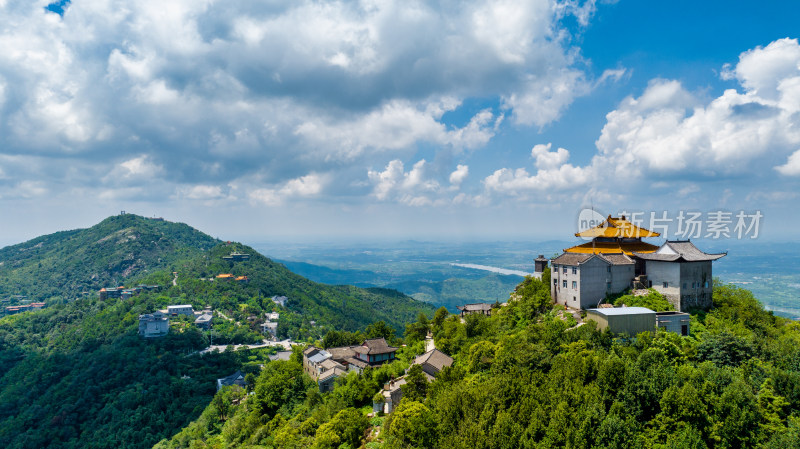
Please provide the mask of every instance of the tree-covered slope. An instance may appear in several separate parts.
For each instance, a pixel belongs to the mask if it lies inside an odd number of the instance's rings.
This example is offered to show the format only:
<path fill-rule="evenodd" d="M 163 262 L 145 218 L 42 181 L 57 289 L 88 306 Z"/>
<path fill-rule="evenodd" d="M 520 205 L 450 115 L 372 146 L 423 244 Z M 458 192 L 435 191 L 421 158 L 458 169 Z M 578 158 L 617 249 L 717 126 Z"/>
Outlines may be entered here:
<path fill-rule="evenodd" d="M 433 307 L 423 302 L 417 301 L 395 290 L 376 288 L 364 289 L 352 286 L 331 286 L 311 281 L 290 271 L 283 265 L 255 252 L 252 248 L 236 243 L 220 243 L 202 256 L 186 261 L 177 268 L 178 272 L 177 285 L 166 292 L 172 296 L 181 297 L 198 306 L 206 305 L 231 311 L 239 321 L 272 309 L 285 312 L 279 323 L 279 335 L 300 338 L 308 336 L 320 337 L 329 330 L 342 330 L 353 331 L 364 328 L 371 323 L 381 320 L 401 331 L 405 323 L 413 321 L 420 312 L 432 314 Z M 231 274 L 235 277 L 246 276 L 248 282 L 224 281 L 209 281 L 220 274 Z M 232 252 L 252 254 L 248 261 L 234 262 L 223 260 Z M 288 300 L 285 308 L 276 309 L 271 300 L 272 296 L 286 296 Z"/>
<path fill-rule="evenodd" d="M 215 379 L 229 375 L 248 361 L 246 354 L 232 353 L 191 354 L 206 346 L 207 338 L 194 328 L 177 323 L 165 338 L 146 341 L 137 335 L 138 314 L 163 306 L 165 302 L 154 294 L 144 294 L 134 299 L 101 301 L 95 298 L 54 305 L 40 311 L 23 313 L 0 319 L 0 448 L 142 448 L 172 434 L 197 416 L 215 394 Z"/>
<path fill-rule="evenodd" d="M 800 448 L 800 328 L 799 323 L 772 315 L 748 291 L 729 285 L 715 284 L 714 311 L 693 315 L 690 337 L 662 331 L 623 338 L 597 330 L 593 324 L 577 326 L 572 315 L 550 305 L 548 280 L 525 279 L 508 304 L 489 317 L 471 314 L 464 321 L 440 308 L 430 322 L 422 320 L 408 326 L 400 360 L 379 369 L 350 374 L 329 393 L 320 394 L 315 384 L 304 381 L 299 359 L 267 365 L 248 392 L 234 388 L 220 392 L 199 418 L 172 438 L 156 444 L 155 449 L 196 448 L 297 448 L 334 449 L 364 447 L 372 449 L 441 448 L 631 448 L 654 449 L 681 448 Z M 407 366 L 415 352 L 425 351 L 419 339 L 428 327 L 434 335 L 437 347 L 455 358 L 453 368 L 445 368 L 431 384 L 409 380 L 416 375 L 409 369 L 401 403 L 388 417 L 366 418 L 380 386 Z"/>
<path fill-rule="evenodd" d="M 138 316 L 175 304 L 192 304 L 197 309 L 210 305 L 215 310 L 213 338 L 215 344 L 262 342 L 259 326 L 265 312 L 280 311 L 279 334 L 303 340 L 333 329 L 355 331 L 381 319 L 401 330 L 403 323 L 432 308 L 395 291 L 317 284 L 306 279 L 241 244 L 218 241 L 186 225 L 125 215 L 110 218 L 91 228 L 54 234 L 2 250 L 0 285 L 3 296 L 20 294 L 47 301 L 46 309 L 0 317 L 0 448 L 144 448 L 170 436 L 198 416 L 214 395 L 216 379 L 241 369 L 255 373 L 264 362 L 263 354 L 195 353 L 208 345 L 210 333 L 199 331 L 187 317 L 171 318 L 169 336 L 146 341 L 138 336 Z M 144 291 L 134 297 L 99 299 L 96 290 L 112 281 L 125 286 L 141 283 L 161 285 L 160 290 Z M 222 259 L 234 251 L 250 253 L 250 261 L 232 262 Z M 248 278 L 246 282 L 214 280 L 223 272 Z M 288 296 L 286 308 L 275 305 L 271 296 Z"/>
<path fill-rule="evenodd" d="M 0 296 L 23 295 L 34 301 L 42 301 L 52 298 L 74 299 L 108 286 L 121 285 L 127 280 L 154 270 L 167 268 L 179 260 L 197 256 L 217 244 L 217 240 L 185 224 L 147 218 L 131 214 L 124 214 L 107 218 L 91 228 L 59 232 L 39 237 L 23 243 L 0 249 Z"/>

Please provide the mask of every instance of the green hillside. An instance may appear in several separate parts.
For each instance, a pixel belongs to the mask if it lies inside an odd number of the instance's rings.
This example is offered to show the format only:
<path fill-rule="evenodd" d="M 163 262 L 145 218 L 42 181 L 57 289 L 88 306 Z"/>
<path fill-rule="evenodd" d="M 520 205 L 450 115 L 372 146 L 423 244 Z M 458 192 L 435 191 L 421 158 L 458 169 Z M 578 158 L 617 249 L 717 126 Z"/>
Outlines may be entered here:
<path fill-rule="evenodd" d="M 686 449 L 747 448 L 780 449 L 800 446 L 800 325 L 766 311 L 750 292 L 729 285 L 715 284 L 713 311 L 692 315 L 691 336 L 660 331 L 629 338 L 598 331 L 592 322 L 578 327 L 573 316 L 550 304 L 549 281 L 528 279 L 517 288 L 516 299 L 489 316 L 470 315 L 464 321 L 440 308 L 430 322 L 422 320 L 409 326 L 397 362 L 340 379 L 333 391 L 321 394 L 302 370 L 299 353 L 290 361 L 269 363 L 247 390 L 234 387 L 220 391 L 199 418 L 173 437 L 156 444 L 155 449 L 204 448 L 226 449 L 297 448 L 333 449 L 365 447 L 371 449 L 440 448 L 444 449 L 547 448 L 597 448 Z M 408 368 L 413 356 L 425 350 L 418 339 L 428 329 L 433 333 L 437 347 L 454 358 L 454 365 L 441 371 L 432 383 L 426 383 L 420 370 L 408 370 L 402 399 L 391 415 L 368 417 L 373 399 L 384 384 Z"/>
<path fill-rule="evenodd" d="M 259 328 L 266 311 L 280 312 L 278 335 L 299 340 L 318 337 L 332 330 L 360 331 L 379 319 L 398 330 L 421 312 L 432 314 L 432 308 L 394 290 L 331 286 L 311 282 L 243 245 L 218 241 L 188 226 L 130 215 L 112 217 L 89 229 L 57 233 L 1 250 L 2 259 L 0 289 L 4 295 L 25 295 L 32 300 L 46 300 L 46 309 L 0 317 L 0 448 L 144 448 L 170 436 L 199 415 L 215 394 L 215 380 L 239 369 L 257 374 L 270 350 L 197 354 L 208 345 L 209 333 L 199 331 L 188 318 L 171 318 L 168 336 L 147 341 L 137 336 L 138 316 L 175 304 L 192 304 L 197 309 L 210 305 L 215 311 L 213 336 L 214 344 L 256 343 L 264 340 Z M 96 290 L 114 281 L 114 285 L 157 284 L 160 290 L 144 291 L 133 297 L 100 299 Z M 222 259 L 234 251 L 250 253 L 249 261 L 232 262 Z M 248 277 L 246 282 L 213 280 L 222 273 Z M 285 308 L 272 303 L 271 296 L 288 296 Z"/>
<path fill-rule="evenodd" d="M 414 320 L 421 311 L 431 316 L 434 309 L 430 305 L 415 300 L 395 290 L 376 288 L 364 289 L 351 286 L 331 286 L 313 282 L 288 270 L 284 265 L 275 262 L 255 252 L 252 248 L 237 243 L 221 243 L 210 250 L 201 257 L 185 261 L 178 266 L 177 286 L 169 288 L 166 293 L 198 307 L 206 305 L 230 311 L 237 320 L 242 321 L 249 316 L 272 310 L 284 311 L 278 329 L 279 335 L 300 338 L 311 336 L 319 338 L 329 330 L 344 330 L 353 331 L 364 328 L 370 323 L 381 320 L 398 330 L 402 330 L 405 323 Z M 236 277 L 247 276 L 248 282 L 228 282 L 203 280 L 221 274 L 231 274 Z M 249 261 L 229 262 L 222 259 L 232 252 L 252 254 Z M 277 295 L 289 297 L 285 309 L 275 307 L 270 298 Z"/>
<path fill-rule="evenodd" d="M 103 287 L 120 285 L 128 279 L 135 278 L 156 269 L 165 269 L 178 260 L 194 257 L 220 243 L 215 239 L 184 224 L 152 219 L 130 214 L 109 217 L 91 228 L 59 232 L 39 237 L 29 241 L 0 249 L 0 297 L 11 295 L 23 295 L 34 301 L 43 301 L 49 299 L 74 299 L 96 291 Z"/>

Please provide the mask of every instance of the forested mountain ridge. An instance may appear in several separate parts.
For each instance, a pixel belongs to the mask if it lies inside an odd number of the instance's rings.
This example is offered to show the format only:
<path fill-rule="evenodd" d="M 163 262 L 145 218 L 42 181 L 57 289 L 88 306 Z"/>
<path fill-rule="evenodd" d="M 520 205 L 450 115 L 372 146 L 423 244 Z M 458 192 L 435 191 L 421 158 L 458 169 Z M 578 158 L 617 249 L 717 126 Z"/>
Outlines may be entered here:
<path fill-rule="evenodd" d="M 325 332 L 326 327 L 354 331 L 380 319 L 400 330 L 405 322 L 414 319 L 419 311 L 433 311 L 432 307 L 392 290 L 382 289 L 364 289 L 348 286 L 331 286 L 312 282 L 242 244 L 220 241 L 185 224 L 127 214 L 109 217 L 91 228 L 59 232 L 0 249 L 0 297 L 6 298 L 21 295 L 32 301 L 45 301 L 51 306 L 54 302 L 95 297 L 100 288 L 144 282 L 158 284 L 170 290 L 162 292 L 165 297 L 180 298 L 197 306 L 211 305 L 238 312 L 249 303 L 250 315 L 273 307 L 268 298 L 276 295 L 289 297 L 287 308 L 295 314 L 286 314 L 281 327 L 281 335 L 297 337 L 301 326 L 308 332 L 310 322 L 317 322 Z M 223 273 L 249 277 L 247 283 L 219 283 L 211 281 L 216 275 Z M 226 261 L 222 258 L 237 251 L 250 254 L 250 260 L 239 262 Z M 177 285 L 172 287 L 173 272 L 178 273 Z"/>
<path fill-rule="evenodd" d="M 266 312 L 280 312 L 278 335 L 301 339 L 318 336 L 332 329 L 357 331 L 380 319 L 397 329 L 421 312 L 433 312 L 431 307 L 395 291 L 317 284 L 295 274 L 243 244 L 218 241 L 186 225 L 128 215 L 112 217 L 91 228 L 48 235 L 2 250 L 1 282 L 3 297 L 22 294 L 33 300 L 45 299 L 46 309 L 0 317 L 0 448 L 145 448 L 169 436 L 197 417 L 215 394 L 215 380 L 239 369 L 249 373 L 266 363 L 267 350 L 197 354 L 209 343 L 209 333 L 199 331 L 188 317 L 172 317 L 167 337 L 145 340 L 137 335 L 139 315 L 177 304 L 191 304 L 197 309 L 208 306 L 215 310 L 213 340 L 215 344 L 260 342 L 264 337 L 258 326 Z M 158 284 L 161 288 L 126 298 L 99 298 L 96 290 L 112 281 L 117 285 Z M 235 262 L 223 258 L 233 252 L 249 253 L 250 260 Z M 277 306 L 271 296 L 288 296 L 285 307 Z M 243 279 L 226 281 L 215 278 L 221 274 L 233 274 Z"/>
<path fill-rule="evenodd" d="M 158 219 L 151 219 L 131 214 L 124 214 L 110 217 L 90 228 L 58 232 L 38 237 L 29 241 L 0 249 L 0 297 L 12 295 L 22 295 L 34 301 L 45 301 L 49 299 L 73 299 L 95 293 L 102 287 L 121 285 L 127 280 L 158 269 L 165 269 L 179 260 L 197 256 L 216 245 L 219 241 L 182 223 L 175 223 Z"/>

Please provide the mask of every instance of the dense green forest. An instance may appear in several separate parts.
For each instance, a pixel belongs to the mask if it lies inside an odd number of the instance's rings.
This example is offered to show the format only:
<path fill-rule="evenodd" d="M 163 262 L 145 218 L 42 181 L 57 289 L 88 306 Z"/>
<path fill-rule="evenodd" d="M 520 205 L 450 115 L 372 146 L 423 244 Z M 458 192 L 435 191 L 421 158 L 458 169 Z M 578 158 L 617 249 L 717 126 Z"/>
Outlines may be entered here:
<path fill-rule="evenodd" d="M 713 311 L 692 315 L 692 336 L 662 332 L 641 334 L 633 338 L 598 332 L 591 322 L 577 327 L 573 317 L 552 306 L 547 293 L 549 279 L 527 279 L 518 287 L 513 300 L 490 317 L 471 315 L 464 322 L 441 308 L 431 319 L 423 316 L 406 327 L 404 347 L 397 362 L 340 379 L 333 392 L 322 394 L 302 372 L 299 352 L 288 362 L 271 362 L 245 391 L 236 387 L 220 391 L 198 419 L 172 438 L 160 442 L 155 448 L 423 448 L 681 448 L 800 447 L 800 324 L 767 313 L 750 292 L 734 286 L 715 284 Z M 454 367 L 444 369 L 433 383 L 410 381 L 399 407 L 389 416 L 368 416 L 372 399 L 383 383 L 407 369 L 414 355 L 424 350 L 420 339 L 430 328 L 438 348 L 454 357 Z"/>
<path fill-rule="evenodd" d="M 320 285 L 303 278 L 241 244 L 218 241 L 186 225 L 121 214 L 88 229 L 54 234 L 2 250 L 0 286 L 4 295 L 21 294 L 47 303 L 46 309 L 0 317 L 0 448 L 62 447 L 67 448 L 145 448 L 173 434 L 199 416 L 215 394 L 215 380 L 239 369 L 256 374 L 274 349 L 199 354 L 212 337 L 215 344 L 257 343 L 264 339 L 259 328 L 266 311 L 280 312 L 278 334 L 299 340 L 319 338 L 332 329 L 354 332 L 382 319 L 393 333 L 420 313 L 432 313 L 432 307 L 392 290 Z M 188 317 L 172 318 L 168 336 L 147 341 L 138 336 L 138 316 L 175 304 L 189 304 L 197 310 L 209 305 L 215 312 L 212 332 L 200 332 Z M 96 290 L 112 281 L 121 285 L 154 284 L 161 288 L 128 298 L 99 299 Z M 222 258 L 235 251 L 250 253 L 250 261 L 232 262 Z M 222 272 L 248 277 L 246 282 L 212 280 Z M 270 298 L 276 294 L 289 297 L 284 308 L 273 303 Z M 36 275 L 39 263 L 44 271 L 40 277 Z M 79 292 L 91 288 L 87 296 Z"/>

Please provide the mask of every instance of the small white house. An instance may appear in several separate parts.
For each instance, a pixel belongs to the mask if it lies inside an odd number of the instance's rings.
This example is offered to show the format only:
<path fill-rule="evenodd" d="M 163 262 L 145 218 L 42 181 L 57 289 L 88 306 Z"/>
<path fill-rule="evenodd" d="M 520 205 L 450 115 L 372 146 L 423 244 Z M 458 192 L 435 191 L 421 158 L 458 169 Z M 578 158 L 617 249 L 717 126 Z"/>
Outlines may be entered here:
<path fill-rule="evenodd" d="M 194 317 L 194 311 L 192 305 L 170 305 L 167 309 L 167 313 L 171 316 L 184 315 Z"/>

